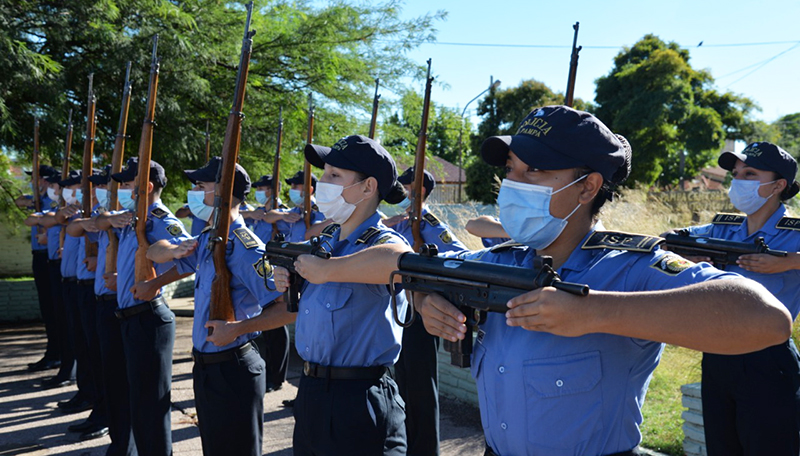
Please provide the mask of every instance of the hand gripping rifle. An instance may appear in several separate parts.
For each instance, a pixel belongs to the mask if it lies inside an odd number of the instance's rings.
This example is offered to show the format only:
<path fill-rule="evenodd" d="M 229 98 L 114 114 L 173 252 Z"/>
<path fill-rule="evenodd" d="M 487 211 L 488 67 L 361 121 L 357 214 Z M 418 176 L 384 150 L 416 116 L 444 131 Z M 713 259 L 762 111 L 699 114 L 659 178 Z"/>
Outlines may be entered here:
<path fill-rule="evenodd" d="M 304 176 L 303 188 L 304 194 L 304 204 L 303 213 L 306 230 L 310 229 L 311 223 L 311 213 L 312 209 L 311 204 L 311 190 L 312 186 L 311 171 L 311 163 L 306 159 L 303 166 Z M 314 116 L 313 94 L 309 93 L 308 100 L 309 105 L 308 112 L 308 123 L 307 144 L 313 144 Z"/>
<path fill-rule="evenodd" d="M 96 120 L 96 98 L 93 91 L 93 73 L 89 73 L 89 84 L 87 110 L 87 119 L 84 149 L 82 167 L 82 178 L 81 182 L 82 200 L 82 217 L 87 219 L 91 218 L 92 208 L 92 185 L 89 178 L 92 174 L 93 152 L 95 140 Z M 97 242 L 90 242 L 90 237 L 88 231 L 84 235 L 85 258 L 97 257 Z"/>
<path fill-rule="evenodd" d="M 127 62 L 125 80 L 123 87 L 122 103 L 112 159 L 111 169 L 109 173 L 108 191 L 109 195 L 108 211 L 115 211 L 119 209 L 118 200 L 118 195 L 119 183 L 109 176 L 121 172 L 124 155 L 127 124 L 131 95 L 131 83 L 130 78 L 131 62 Z M 109 243 L 106 252 L 105 273 L 112 273 L 116 271 L 118 244 L 118 238 L 113 228 L 108 228 L 107 233 Z"/>
<path fill-rule="evenodd" d="M 272 266 L 279 266 L 288 270 L 290 274 L 289 276 L 290 286 L 284 294 L 288 312 L 298 312 L 299 305 L 300 293 L 304 280 L 297 272 L 294 266 L 294 263 L 298 256 L 306 254 L 316 256 L 320 258 L 327 259 L 331 258 L 331 253 L 325 249 L 319 237 L 314 237 L 308 242 L 301 242 L 297 243 L 278 241 L 271 241 L 266 244 L 263 261 L 268 262 Z M 265 287 L 271 291 L 275 291 L 269 288 L 266 274 L 265 276 Z"/>
<path fill-rule="evenodd" d="M 379 101 L 381 96 L 378 92 L 379 86 L 379 78 L 375 78 L 375 93 L 373 99 L 372 112 L 369 130 L 369 135 L 368 135 L 370 139 L 375 139 L 377 119 L 379 106 Z"/>
<path fill-rule="evenodd" d="M 276 151 L 274 159 L 273 170 L 271 209 L 274 210 L 278 209 L 278 200 L 280 189 L 281 180 L 280 177 L 280 163 L 283 134 L 283 127 L 282 106 L 279 111 L 279 121 L 276 142 Z M 276 240 L 280 233 L 278 230 L 277 222 L 272 223 L 272 239 Z"/>
<path fill-rule="evenodd" d="M 151 261 L 147 259 L 146 255 L 149 245 L 146 235 L 146 225 L 149 207 L 148 194 L 150 167 L 152 148 L 153 132 L 155 124 L 155 109 L 157 94 L 160 60 L 157 56 L 158 34 L 153 37 L 153 44 L 146 110 L 139 147 L 137 180 L 135 192 L 137 198 L 136 207 L 135 230 L 138 244 L 135 256 L 135 279 L 136 283 L 156 278 L 155 270 Z"/>
<path fill-rule="evenodd" d="M 65 150 L 63 159 L 61 179 L 66 179 L 68 175 L 70 167 L 69 165 L 73 135 L 72 113 L 74 112 L 70 108 L 65 143 Z M 59 249 L 63 249 L 66 233 L 66 227 L 61 227 L 59 239 Z M 66 206 L 66 202 L 62 195 L 60 207 L 62 208 Z"/>
<path fill-rule="evenodd" d="M 406 291 L 428 294 L 437 293 L 455 305 L 467 318 L 466 324 L 468 329 L 465 339 L 456 342 L 444 341 L 445 350 L 451 353 L 451 364 L 461 367 L 469 367 L 473 344 L 472 327 L 485 321 L 486 312 L 504 313 L 508 311 L 507 301 L 529 291 L 548 286 L 580 296 L 586 296 L 589 292 L 588 285 L 563 282 L 552 266 L 552 257 L 535 256 L 532 268 L 526 268 L 459 259 L 439 258 L 435 244 L 424 244 L 420 253 L 403 253 L 398 260 L 398 269 L 391 274 L 392 304 L 395 321 L 403 327 L 410 326 L 411 322 L 402 323 L 398 314 L 394 278 L 398 275 L 402 277 L 401 284 Z M 408 312 L 414 313 L 413 299 Z"/>
<path fill-rule="evenodd" d="M 230 290 L 231 273 L 227 266 L 226 253 L 231 221 L 231 210 L 236 167 L 241 139 L 241 127 L 244 116 L 242 111 L 249 69 L 252 46 L 252 38 L 256 33 L 250 29 L 253 7 L 252 0 L 247 6 L 247 15 L 232 106 L 228 119 L 222 153 L 222 161 L 218 169 L 211 229 L 209 236 L 208 248 L 212 253 L 215 275 L 211 285 L 210 310 L 209 319 L 232 321 L 235 316 Z M 213 329 L 209 328 L 209 336 Z"/>
<path fill-rule="evenodd" d="M 786 257 L 788 252 L 769 249 L 763 237 L 756 238 L 753 243 L 746 243 L 707 237 L 693 236 L 686 230 L 680 230 L 673 234 L 666 234 L 665 243 L 669 250 L 680 255 L 709 257 L 718 269 L 724 270 L 727 265 L 734 264 L 741 255 L 762 253 L 780 257 Z"/>
<path fill-rule="evenodd" d="M 577 41 L 579 26 L 579 22 L 577 22 L 573 25 L 574 35 L 571 55 L 567 89 L 565 97 L 565 105 L 571 107 L 573 106 L 575 85 L 578 63 L 579 53 L 583 46 L 577 46 Z"/>
<path fill-rule="evenodd" d="M 425 92 L 422 112 L 422 116 L 415 157 L 414 178 L 412 190 L 412 211 L 410 216 L 414 243 L 413 247 L 415 252 L 419 252 L 424 242 L 421 233 L 421 225 L 423 198 L 422 194 L 424 179 L 425 160 L 429 114 L 430 106 L 433 77 L 431 77 L 431 58 L 427 60 L 428 67 L 427 71 Z"/>

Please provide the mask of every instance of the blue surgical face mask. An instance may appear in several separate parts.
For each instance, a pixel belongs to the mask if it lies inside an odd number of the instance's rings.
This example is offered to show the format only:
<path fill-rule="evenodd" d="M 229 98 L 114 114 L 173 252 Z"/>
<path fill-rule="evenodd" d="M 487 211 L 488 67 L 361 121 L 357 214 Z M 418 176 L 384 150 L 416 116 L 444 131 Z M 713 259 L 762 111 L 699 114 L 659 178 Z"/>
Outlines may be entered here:
<path fill-rule="evenodd" d="M 76 189 L 75 192 L 75 198 L 78 204 L 82 204 L 82 198 L 83 194 L 82 193 L 82 189 Z"/>
<path fill-rule="evenodd" d="M 266 191 L 262 190 L 257 190 L 255 193 L 255 197 L 258 203 L 262 205 L 266 205 L 268 201 L 266 193 Z"/>
<path fill-rule="evenodd" d="M 300 190 L 293 189 L 289 189 L 289 197 L 292 202 L 297 206 L 301 206 L 304 202 L 304 199 L 302 195 Z"/>
<path fill-rule="evenodd" d="M 131 189 L 119 189 L 117 194 L 119 203 L 124 209 L 132 211 L 136 209 L 136 203 L 132 196 L 133 192 Z"/>
<path fill-rule="evenodd" d="M 188 191 L 187 198 L 190 211 L 198 218 L 205 221 L 209 220 L 213 212 L 214 207 L 209 206 L 204 203 L 205 194 L 213 192 L 213 191 L 206 192 L 202 191 Z"/>
<path fill-rule="evenodd" d="M 411 200 L 406 196 L 401 202 L 396 205 L 405 210 L 409 208 L 411 204 Z"/>
<path fill-rule="evenodd" d="M 582 205 L 580 204 L 563 220 L 550 215 L 550 204 L 551 196 L 565 189 L 586 177 L 585 175 L 556 191 L 550 187 L 524 183 L 503 179 L 497 201 L 500 209 L 500 220 L 503 227 L 512 239 L 535 249 L 544 249 L 557 239 L 567 225 L 569 217 Z"/>
<path fill-rule="evenodd" d="M 758 181 L 753 180 L 733 179 L 728 193 L 731 203 L 739 210 L 748 215 L 753 214 L 763 206 L 772 195 L 768 197 L 762 197 L 758 194 L 760 186 L 777 182 L 775 181 L 767 182 L 762 184 Z"/>
<path fill-rule="evenodd" d="M 104 208 L 108 208 L 109 202 L 108 191 L 109 190 L 100 188 L 96 188 L 95 190 L 97 199 L 100 206 Z"/>

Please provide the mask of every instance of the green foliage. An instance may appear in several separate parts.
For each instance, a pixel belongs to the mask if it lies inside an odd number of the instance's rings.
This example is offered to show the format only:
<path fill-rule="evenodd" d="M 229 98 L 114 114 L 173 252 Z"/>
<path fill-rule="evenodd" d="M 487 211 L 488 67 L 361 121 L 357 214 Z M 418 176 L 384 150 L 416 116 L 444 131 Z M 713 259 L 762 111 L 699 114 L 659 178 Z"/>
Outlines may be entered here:
<path fill-rule="evenodd" d="M 646 35 L 631 48 L 625 48 L 614 58 L 614 67 L 607 75 L 597 79 L 596 100 L 596 114 L 614 131 L 628 137 L 634 152 L 632 172 L 628 182 L 651 185 L 657 182 L 663 185 L 676 183 L 680 179 L 679 154 L 687 152 L 684 175 L 694 175 L 716 157 L 726 138 L 739 139 L 752 133 L 753 125 L 747 117 L 757 107 L 751 100 L 729 93 L 721 94 L 712 89 L 713 79 L 708 72 L 695 70 L 689 64 L 689 52 L 673 42 L 666 43 L 653 35 Z"/>
<path fill-rule="evenodd" d="M 796 158 L 800 158 L 800 113 L 794 113 L 779 118 L 773 125 L 779 132 L 779 137 L 773 141 L 779 145 Z"/>

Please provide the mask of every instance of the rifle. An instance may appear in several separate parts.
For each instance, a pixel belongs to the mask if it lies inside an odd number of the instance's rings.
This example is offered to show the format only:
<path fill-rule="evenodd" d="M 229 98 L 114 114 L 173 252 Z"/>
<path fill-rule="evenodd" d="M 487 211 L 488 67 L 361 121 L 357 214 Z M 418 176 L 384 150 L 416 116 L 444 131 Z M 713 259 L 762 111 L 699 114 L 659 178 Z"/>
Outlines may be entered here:
<path fill-rule="evenodd" d="M 207 120 L 207 122 L 205 134 L 205 151 L 206 153 L 205 158 L 205 162 L 208 163 L 210 159 L 210 120 Z"/>
<path fill-rule="evenodd" d="M 579 26 L 579 22 L 576 22 L 573 26 L 574 32 L 574 36 L 571 55 L 567 89 L 565 97 L 565 105 L 571 107 L 573 106 L 574 98 L 574 93 L 576 76 L 578 64 L 579 53 L 583 46 L 577 46 L 577 41 Z"/>
<path fill-rule="evenodd" d="M 123 87 L 122 103 L 112 159 L 112 163 L 109 176 L 121 172 L 125 146 L 127 124 L 131 95 L 131 83 L 130 78 L 131 62 L 127 62 L 125 80 Z M 118 246 L 118 238 L 113 228 L 109 228 L 107 234 L 109 243 L 106 252 L 105 273 L 112 273 L 116 270 Z M 115 211 L 119 209 L 117 192 L 119 188 L 119 183 L 113 179 L 109 179 L 108 187 L 109 195 L 109 211 Z"/>
<path fill-rule="evenodd" d="M 290 285 L 284 294 L 288 312 L 298 312 L 300 293 L 304 280 L 297 272 L 294 266 L 294 263 L 298 256 L 306 254 L 316 256 L 323 259 L 329 259 L 332 255 L 322 245 L 322 240 L 318 237 L 314 237 L 308 242 L 303 242 L 297 243 L 278 241 L 271 241 L 266 244 L 263 260 L 273 266 L 279 266 L 288 269 Z M 272 291 L 267 284 L 267 275 L 265 275 L 265 286 L 268 290 Z"/>
<path fill-rule="evenodd" d="M 282 106 L 279 111 L 279 122 L 277 136 L 277 142 L 276 151 L 274 159 L 273 170 L 272 193 L 272 209 L 274 210 L 278 208 L 278 197 L 280 190 L 280 160 L 283 135 L 283 127 Z M 279 234 L 277 223 L 272 223 L 272 238 L 276 239 Z"/>
<path fill-rule="evenodd" d="M 414 250 L 419 252 L 424 242 L 421 233 L 421 225 L 423 198 L 422 194 L 424 179 L 425 160 L 428 122 L 433 78 L 430 74 L 431 72 L 431 59 L 427 59 L 427 66 L 426 86 L 424 98 L 419 136 L 415 155 L 414 176 L 412 191 L 412 209 L 410 217 L 412 226 L 412 232 L 414 241 L 413 246 Z"/>
<path fill-rule="evenodd" d="M 231 273 L 228 268 L 226 258 L 226 250 L 231 221 L 232 195 L 241 137 L 241 126 L 244 115 L 242 111 L 252 48 L 252 37 L 256 34 L 250 28 L 253 5 L 252 0 L 247 6 L 247 15 L 232 106 L 228 119 L 222 152 L 222 161 L 217 171 L 216 186 L 211 228 L 209 235 L 208 248 L 212 253 L 215 275 L 211 285 L 210 310 L 209 319 L 231 321 L 235 316 L 230 290 Z M 209 336 L 213 330 L 209 327 Z"/>
<path fill-rule="evenodd" d="M 409 311 L 412 315 L 411 321 L 404 323 L 399 320 L 394 282 L 394 276 L 402 276 L 402 286 L 407 291 L 428 294 L 437 293 L 455 305 L 467 318 L 466 324 L 468 328 L 465 339 L 456 342 L 444 341 L 445 350 L 451 354 L 451 364 L 461 367 L 469 367 L 472 350 L 472 326 L 483 323 L 486 318 L 486 312 L 504 313 L 508 311 L 507 301 L 529 291 L 548 286 L 579 296 L 586 296 L 589 292 L 589 285 L 563 282 L 552 266 L 552 257 L 535 256 L 532 268 L 526 268 L 459 259 L 439 258 L 435 244 L 425 244 L 419 254 L 408 252 L 401 255 L 398 260 L 398 269 L 391 274 L 392 304 L 395 321 L 403 327 L 411 326 L 414 312 L 412 298 Z"/>
<path fill-rule="evenodd" d="M 756 238 L 753 243 L 748 243 L 691 235 L 688 230 L 680 230 L 675 233 L 667 234 L 665 238 L 665 243 L 669 250 L 679 255 L 698 256 L 709 257 L 717 268 L 723 270 L 730 264 L 735 264 L 740 255 L 762 253 L 780 257 L 786 257 L 788 252 L 769 249 L 763 237 Z"/>
<path fill-rule="evenodd" d="M 379 84 L 379 78 L 375 78 L 375 93 L 373 98 L 372 113 L 370 125 L 369 130 L 369 135 L 368 135 L 370 139 L 375 139 L 377 118 L 378 114 L 379 102 L 381 96 L 378 92 Z"/>
<path fill-rule="evenodd" d="M 156 277 L 156 273 L 152 262 L 147 259 L 146 255 L 149 245 L 146 235 L 146 225 L 149 207 L 148 194 L 150 167 L 152 148 L 153 132 L 155 124 L 155 109 L 157 94 L 160 60 L 157 55 L 158 34 L 153 37 L 153 44 L 146 110 L 139 147 L 137 178 L 135 192 L 137 198 L 136 213 L 134 224 L 138 244 L 135 256 L 135 283 L 146 281 Z"/>
<path fill-rule="evenodd" d="M 311 163 L 306 159 L 303 166 L 304 176 L 303 188 L 304 192 L 304 207 L 303 209 L 304 221 L 307 231 L 311 225 Z M 309 92 L 308 100 L 309 104 L 308 113 L 308 123 L 307 144 L 313 144 L 314 115 L 313 94 Z"/>
<path fill-rule="evenodd" d="M 39 166 L 40 168 L 39 145 L 39 122 L 38 118 L 34 118 L 34 144 L 32 162 L 32 171 L 31 176 L 33 184 L 32 187 L 34 208 L 35 212 L 41 212 L 41 205 L 40 173 Z"/>
<path fill-rule="evenodd" d="M 87 116 L 86 133 L 82 166 L 82 180 L 81 182 L 83 218 L 90 218 L 92 211 L 92 185 L 89 178 L 92 174 L 93 151 L 94 147 L 96 124 L 96 98 L 93 91 L 93 73 L 89 73 L 89 83 L 87 109 Z M 97 257 L 97 243 L 90 240 L 89 232 L 85 232 L 84 236 L 85 258 Z"/>
<path fill-rule="evenodd" d="M 71 149 L 73 133 L 72 114 L 72 110 L 70 108 L 67 129 L 67 133 L 65 141 L 65 149 L 62 167 L 62 179 L 66 179 L 69 172 L 70 165 L 69 164 L 71 153 Z M 62 227 L 59 236 L 59 248 L 63 249 L 66 233 L 66 228 Z M 66 202 L 62 195 L 60 207 L 62 208 L 66 206 Z"/>

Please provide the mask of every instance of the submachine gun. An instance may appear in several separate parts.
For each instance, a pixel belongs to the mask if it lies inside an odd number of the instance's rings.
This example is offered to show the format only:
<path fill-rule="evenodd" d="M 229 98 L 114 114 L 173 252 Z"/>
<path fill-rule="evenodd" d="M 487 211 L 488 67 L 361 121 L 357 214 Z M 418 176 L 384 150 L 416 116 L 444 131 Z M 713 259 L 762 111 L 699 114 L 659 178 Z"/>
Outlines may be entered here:
<path fill-rule="evenodd" d="M 691 235 L 689 231 L 684 229 L 665 236 L 665 243 L 669 250 L 679 255 L 709 257 L 715 266 L 723 271 L 728 264 L 735 264 L 740 255 L 762 253 L 780 257 L 786 257 L 788 252 L 769 249 L 763 237 L 756 238 L 753 243 L 739 242 L 721 239 Z"/>
<path fill-rule="evenodd" d="M 284 296 L 287 306 L 287 312 L 298 313 L 300 295 L 300 291 L 305 281 L 297 272 L 294 266 L 294 263 L 298 256 L 307 254 L 316 256 L 323 259 L 330 259 L 331 253 L 325 249 L 319 237 L 314 237 L 308 242 L 285 242 L 277 240 L 266 243 L 263 260 L 266 265 L 267 261 L 271 266 L 279 266 L 288 270 L 289 274 L 290 285 Z M 265 274 L 265 286 L 269 291 L 275 291 L 268 286 L 267 274 Z"/>
<path fill-rule="evenodd" d="M 509 300 L 526 292 L 549 286 L 579 296 L 586 296 L 589 292 L 588 285 L 564 282 L 552 267 L 552 258 L 547 256 L 536 256 L 532 268 L 526 268 L 453 258 L 439 258 L 436 244 L 425 244 L 419 253 L 404 252 L 398 259 L 398 269 L 391 274 L 392 302 L 394 317 L 397 323 L 404 327 L 410 326 L 414 319 L 413 299 L 409 311 L 412 316 L 406 323 L 399 320 L 394 281 L 396 275 L 402 276 L 401 284 L 405 290 L 427 294 L 437 293 L 455 305 L 467 318 L 466 324 L 469 329 L 464 339 L 456 342 L 444 341 L 445 350 L 451 354 L 451 364 L 460 367 L 469 367 L 473 343 L 472 327 L 485 321 L 487 312 L 504 313 L 509 310 L 506 305 Z"/>

